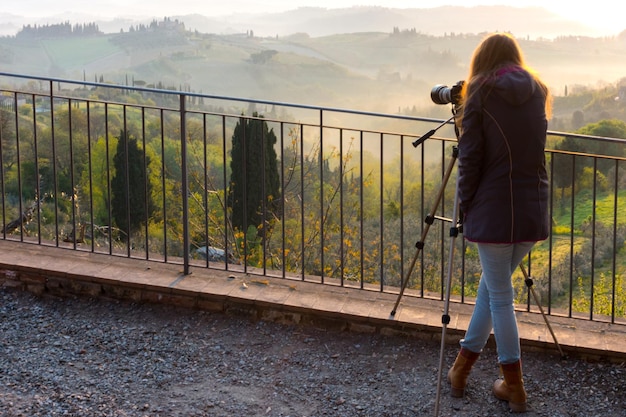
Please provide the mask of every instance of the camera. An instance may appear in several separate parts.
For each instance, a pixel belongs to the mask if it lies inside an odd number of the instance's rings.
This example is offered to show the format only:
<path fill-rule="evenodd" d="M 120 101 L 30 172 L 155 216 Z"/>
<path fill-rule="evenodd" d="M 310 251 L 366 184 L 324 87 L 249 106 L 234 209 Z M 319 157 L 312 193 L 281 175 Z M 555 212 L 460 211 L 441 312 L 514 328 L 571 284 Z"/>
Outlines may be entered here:
<path fill-rule="evenodd" d="M 465 82 L 461 80 L 457 82 L 454 86 L 450 87 L 443 85 L 436 85 L 432 88 L 431 93 L 431 98 L 434 103 L 441 105 L 451 103 L 454 105 L 460 104 L 462 88 Z"/>

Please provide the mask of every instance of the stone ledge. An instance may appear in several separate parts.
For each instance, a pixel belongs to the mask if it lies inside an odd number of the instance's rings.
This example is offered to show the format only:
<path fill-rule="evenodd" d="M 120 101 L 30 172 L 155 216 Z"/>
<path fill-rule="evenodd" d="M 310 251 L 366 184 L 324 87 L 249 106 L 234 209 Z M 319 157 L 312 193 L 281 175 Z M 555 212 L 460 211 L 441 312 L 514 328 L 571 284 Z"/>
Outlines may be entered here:
<path fill-rule="evenodd" d="M 306 325 L 350 331 L 404 336 L 430 340 L 441 340 L 443 303 L 439 300 L 423 299 L 405 296 L 393 317 L 389 315 L 398 295 L 290 279 L 252 276 L 241 273 L 203 268 L 194 268 L 192 275 L 182 275 L 181 266 L 152 261 L 132 259 L 15 242 L 0 241 L 0 286 L 31 292 L 40 295 L 102 297 L 141 303 L 159 303 L 232 315 L 296 325 Z M 626 361 L 626 348 L 623 341 L 626 334 L 626 326 L 549 316 L 560 347 L 565 354 L 592 360 L 622 362 Z M 556 356 L 559 352 L 540 314 L 518 312 L 521 342 L 524 350 L 542 351 Z M 451 303 L 450 310 L 451 322 L 446 328 L 446 343 L 457 343 L 464 334 L 472 309 L 471 305 Z"/>

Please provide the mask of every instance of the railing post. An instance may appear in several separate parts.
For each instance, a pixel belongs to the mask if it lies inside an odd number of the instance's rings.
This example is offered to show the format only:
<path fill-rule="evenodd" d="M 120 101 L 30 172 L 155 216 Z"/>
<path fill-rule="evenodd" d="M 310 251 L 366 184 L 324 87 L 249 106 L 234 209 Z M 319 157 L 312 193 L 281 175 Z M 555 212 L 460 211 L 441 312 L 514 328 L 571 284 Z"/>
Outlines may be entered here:
<path fill-rule="evenodd" d="M 181 150 L 181 180 L 183 228 L 183 251 L 184 275 L 189 275 L 190 247 L 188 212 L 188 199 L 189 195 L 188 184 L 187 156 L 186 133 L 186 94 L 180 94 L 180 128 Z"/>

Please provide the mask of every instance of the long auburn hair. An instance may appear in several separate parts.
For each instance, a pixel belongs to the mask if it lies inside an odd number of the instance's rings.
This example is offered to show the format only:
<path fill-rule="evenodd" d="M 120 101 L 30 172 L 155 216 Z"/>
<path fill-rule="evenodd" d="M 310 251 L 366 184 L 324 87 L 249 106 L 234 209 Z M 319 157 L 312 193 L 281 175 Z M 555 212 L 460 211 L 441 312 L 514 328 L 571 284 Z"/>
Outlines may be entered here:
<path fill-rule="evenodd" d="M 543 92 L 546 99 L 546 117 L 551 118 L 552 104 L 549 90 L 546 85 L 539 77 L 536 72 L 527 65 L 520 47 L 516 39 L 510 33 L 493 33 L 486 36 L 480 44 L 475 49 L 471 59 L 469 72 L 467 80 L 464 84 L 461 95 L 464 102 L 468 94 L 469 95 L 473 94 L 483 82 L 496 74 L 499 69 L 508 66 L 518 66 L 529 72 Z"/>

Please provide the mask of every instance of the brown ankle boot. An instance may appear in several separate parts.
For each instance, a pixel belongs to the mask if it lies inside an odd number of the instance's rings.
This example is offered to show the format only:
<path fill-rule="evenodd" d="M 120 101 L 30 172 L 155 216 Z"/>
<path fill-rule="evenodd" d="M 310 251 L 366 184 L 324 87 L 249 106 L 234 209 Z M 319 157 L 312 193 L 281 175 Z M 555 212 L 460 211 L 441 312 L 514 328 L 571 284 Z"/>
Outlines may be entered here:
<path fill-rule="evenodd" d="M 521 362 L 519 359 L 517 362 L 510 364 L 501 364 L 500 366 L 504 379 L 495 380 L 493 387 L 493 394 L 499 399 L 508 401 L 510 409 L 514 412 L 526 412 L 526 393 L 524 388 Z"/>
<path fill-rule="evenodd" d="M 479 357 L 479 353 L 472 352 L 462 347 L 456 358 L 455 362 L 448 372 L 448 380 L 451 385 L 451 396 L 459 398 L 463 396 L 469 374 L 473 365 Z"/>

